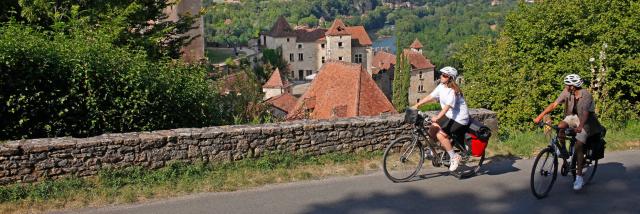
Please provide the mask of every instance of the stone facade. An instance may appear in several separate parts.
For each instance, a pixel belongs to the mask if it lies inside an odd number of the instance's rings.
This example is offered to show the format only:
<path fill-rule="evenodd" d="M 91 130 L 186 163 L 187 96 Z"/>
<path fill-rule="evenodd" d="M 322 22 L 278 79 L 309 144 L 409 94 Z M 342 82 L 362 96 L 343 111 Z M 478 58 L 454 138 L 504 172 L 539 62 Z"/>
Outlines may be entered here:
<path fill-rule="evenodd" d="M 419 100 L 419 99 L 423 98 L 429 94 L 430 92 L 434 90 L 436 86 L 436 82 L 434 80 L 434 68 L 427 68 L 423 69 L 412 69 L 410 79 L 410 86 L 408 96 L 409 101 L 410 105 L 416 104 Z"/>
<path fill-rule="evenodd" d="M 205 44 L 204 39 L 204 25 L 203 18 L 201 17 L 196 20 L 193 26 L 195 28 L 190 30 L 186 34 L 193 38 L 194 38 L 190 43 L 181 49 L 183 59 L 188 62 L 196 62 L 204 58 L 204 48 Z M 199 15 L 202 5 L 202 0 L 182 0 L 180 1 L 169 1 L 172 2 L 176 2 L 177 4 L 169 7 L 164 10 L 165 14 L 167 14 L 167 21 L 177 21 L 180 15 Z"/>
<path fill-rule="evenodd" d="M 48 178 L 54 179 L 70 176 L 88 176 L 97 174 L 101 169 L 137 166 L 153 169 L 165 166 L 168 162 L 177 161 L 192 163 L 199 161 L 212 163 L 239 160 L 244 158 L 257 157 L 269 152 L 282 151 L 299 154 L 316 155 L 334 152 L 347 152 L 381 150 L 393 139 L 411 134 L 411 127 L 403 122 L 403 113 L 385 116 L 348 118 L 331 120 L 304 120 L 289 122 L 246 126 L 242 125 L 199 128 L 188 128 L 148 132 L 109 134 L 87 138 L 57 138 L 10 141 L 0 145 L 0 184 L 38 181 Z M 495 113 L 484 109 L 471 110 L 472 117 L 489 124 L 497 124 Z"/>
<path fill-rule="evenodd" d="M 373 57 L 372 44 L 363 26 L 347 27 L 340 20 L 336 20 L 331 29 L 311 28 L 291 28 L 283 17 L 279 17 L 271 31 L 262 33 L 260 37 L 260 43 L 265 47 L 269 49 L 276 49 L 281 48 L 282 52 L 282 56 L 289 65 L 289 71 L 288 76 L 290 80 L 309 81 L 305 77 L 317 73 L 325 62 L 333 59 L 342 61 L 362 64 L 369 74 L 371 74 L 371 60 Z M 343 31 L 339 35 L 329 34 L 332 29 L 337 28 L 336 25 Z"/>

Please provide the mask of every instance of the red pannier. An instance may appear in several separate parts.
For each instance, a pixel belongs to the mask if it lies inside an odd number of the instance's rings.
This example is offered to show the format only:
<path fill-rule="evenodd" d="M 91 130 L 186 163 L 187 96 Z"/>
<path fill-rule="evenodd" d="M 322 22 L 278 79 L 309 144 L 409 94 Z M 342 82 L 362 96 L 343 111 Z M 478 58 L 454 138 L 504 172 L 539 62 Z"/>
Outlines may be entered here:
<path fill-rule="evenodd" d="M 482 156 L 487 145 L 489 139 L 491 135 L 491 130 L 487 126 L 476 120 L 472 119 L 470 122 L 468 132 L 471 142 L 470 144 L 471 150 L 472 155 L 478 157 Z"/>
<path fill-rule="evenodd" d="M 483 140 L 483 139 L 478 138 L 475 134 L 471 133 L 466 133 L 470 136 L 471 144 L 471 154 L 476 157 L 481 157 L 484 152 L 485 149 L 488 144 L 488 139 Z"/>

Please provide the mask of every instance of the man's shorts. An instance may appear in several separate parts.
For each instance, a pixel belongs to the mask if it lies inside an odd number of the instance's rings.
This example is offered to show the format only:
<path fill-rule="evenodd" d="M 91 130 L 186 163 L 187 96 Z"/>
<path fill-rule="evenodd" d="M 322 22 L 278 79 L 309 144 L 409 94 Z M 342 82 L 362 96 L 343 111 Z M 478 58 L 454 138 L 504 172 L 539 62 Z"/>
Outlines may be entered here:
<path fill-rule="evenodd" d="M 438 120 L 438 124 L 441 128 L 441 130 L 451 137 L 453 139 L 454 135 L 456 138 L 454 140 L 460 143 L 464 143 L 464 137 L 468 127 L 467 125 L 463 125 L 445 116 Z"/>
<path fill-rule="evenodd" d="M 580 121 L 577 115 L 568 115 L 570 116 L 566 116 L 563 121 L 567 123 L 570 128 L 575 128 L 579 126 L 580 122 Z M 587 140 L 590 135 L 584 128 L 580 133 L 576 133 L 576 140 L 581 142 L 586 143 Z"/>

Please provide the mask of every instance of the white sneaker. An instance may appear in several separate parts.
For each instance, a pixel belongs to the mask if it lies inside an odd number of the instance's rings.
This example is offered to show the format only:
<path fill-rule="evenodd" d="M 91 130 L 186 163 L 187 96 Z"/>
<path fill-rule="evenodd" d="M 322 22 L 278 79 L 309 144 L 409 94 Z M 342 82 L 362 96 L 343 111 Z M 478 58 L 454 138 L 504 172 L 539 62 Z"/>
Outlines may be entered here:
<path fill-rule="evenodd" d="M 576 178 L 574 182 L 573 187 L 574 190 L 578 190 L 582 189 L 582 188 L 584 184 L 583 177 L 581 176 L 576 176 Z"/>
<path fill-rule="evenodd" d="M 451 158 L 450 163 L 449 170 L 451 171 L 455 171 L 457 169 L 461 159 L 461 156 L 456 154 L 454 158 Z"/>

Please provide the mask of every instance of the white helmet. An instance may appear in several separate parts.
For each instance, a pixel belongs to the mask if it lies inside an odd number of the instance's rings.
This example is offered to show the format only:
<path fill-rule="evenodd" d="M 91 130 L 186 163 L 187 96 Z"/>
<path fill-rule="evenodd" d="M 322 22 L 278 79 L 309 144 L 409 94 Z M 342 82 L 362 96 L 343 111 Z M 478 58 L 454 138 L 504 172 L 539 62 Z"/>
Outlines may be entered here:
<path fill-rule="evenodd" d="M 571 85 L 577 87 L 581 87 L 583 83 L 583 82 L 580 76 L 576 74 L 568 74 L 564 79 L 564 84 L 567 85 Z"/>
<path fill-rule="evenodd" d="M 451 77 L 451 78 L 455 80 L 458 74 L 457 70 L 455 68 L 448 66 L 445 67 L 441 69 L 440 68 L 440 72 L 446 74 Z"/>

